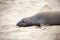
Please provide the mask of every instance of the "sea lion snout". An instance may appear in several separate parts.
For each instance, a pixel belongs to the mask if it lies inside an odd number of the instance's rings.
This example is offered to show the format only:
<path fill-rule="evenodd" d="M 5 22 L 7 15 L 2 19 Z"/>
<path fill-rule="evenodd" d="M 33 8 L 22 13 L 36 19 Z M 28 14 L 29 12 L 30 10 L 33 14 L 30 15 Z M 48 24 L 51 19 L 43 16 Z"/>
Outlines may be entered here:
<path fill-rule="evenodd" d="M 19 21 L 16 25 L 16 26 L 20 26 L 18 27 L 22 26 L 22 25 L 24 21 Z"/>
<path fill-rule="evenodd" d="M 27 24 L 29 24 L 23 20 L 21 20 L 15 25 L 21 27 L 25 26 L 23 27 L 28 26 Z"/>
<path fill-rule="evenodd" d="M 17 26 L 20 26 L 21 24 L 19 22 L 15 25 Z"/>

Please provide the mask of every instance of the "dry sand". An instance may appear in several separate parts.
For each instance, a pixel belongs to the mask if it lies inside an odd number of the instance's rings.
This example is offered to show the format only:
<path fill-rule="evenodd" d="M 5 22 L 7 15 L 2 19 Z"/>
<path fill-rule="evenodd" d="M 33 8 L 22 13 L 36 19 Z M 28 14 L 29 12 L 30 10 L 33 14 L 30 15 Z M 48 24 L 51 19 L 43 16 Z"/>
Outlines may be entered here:
<path fill-rule="evenodd" d="M 16 26 L 15 26 L 17 22 L 21 19 L 25 17 L 31 16 L 39 12 L 44 11 L 60 11 L 60 0 L 0 0 L 0 40 L 60 40 L 60 26 L 48 26 L 44 31 L 42 27 L 42 29 L 39 28 L 34 26 L 30 27 L 20 27 L 20 28 Z"/>
<path fill-rule="evenodd" d="M 12 25 L 7 25 L 3 26 L 0 26 L 0 40 L 60 40 L 60 26 L 47 26 L 47 28 L 43 30 L 42 28 L 38 28 L 34 26 L 30 27 L 19 27 Z"/>

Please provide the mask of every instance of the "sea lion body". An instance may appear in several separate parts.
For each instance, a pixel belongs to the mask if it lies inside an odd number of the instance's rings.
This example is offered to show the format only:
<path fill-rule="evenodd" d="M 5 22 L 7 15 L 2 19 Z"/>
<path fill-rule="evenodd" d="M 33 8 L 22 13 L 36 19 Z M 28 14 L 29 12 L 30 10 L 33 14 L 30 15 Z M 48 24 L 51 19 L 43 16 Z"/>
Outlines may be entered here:
<path fill-rule="evenodd" d="M 37 26 L 50 25 L 60 25 L 60 12 L 43 12 L 39 13 L 30 17 L 27 17 L 20 20 L 17 24 L 17 26 L 21 26 L 19 27 L 24 26 L 24 27 L 31 26 Z"/>

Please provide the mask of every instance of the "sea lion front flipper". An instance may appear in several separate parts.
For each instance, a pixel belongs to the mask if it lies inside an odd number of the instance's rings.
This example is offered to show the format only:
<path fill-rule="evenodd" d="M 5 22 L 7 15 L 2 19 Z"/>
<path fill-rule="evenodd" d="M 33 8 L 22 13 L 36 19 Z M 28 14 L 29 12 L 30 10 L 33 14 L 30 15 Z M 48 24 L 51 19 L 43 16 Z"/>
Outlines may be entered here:
<path fill-rule="evenodd" d="M 42 19 L 41 21 L 40 19 L 40 25 L 41 29 L 44 29 L 42 30 L 46 29 L 47 25 L 46 26 L 46 21 Z"/>

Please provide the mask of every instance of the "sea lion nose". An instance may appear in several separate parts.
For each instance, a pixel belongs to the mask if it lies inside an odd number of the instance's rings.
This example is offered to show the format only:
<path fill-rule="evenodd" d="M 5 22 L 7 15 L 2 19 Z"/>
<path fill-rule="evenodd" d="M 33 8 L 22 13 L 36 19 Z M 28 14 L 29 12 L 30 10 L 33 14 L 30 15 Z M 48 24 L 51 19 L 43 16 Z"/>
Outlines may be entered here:
<path fill-rule="evenodd" d="M 18 22 L 16 25 L 17 26 L 19 26 Z"/>
<path fill-rule="evenodd" d="M 16 26 L 19 26 L 21 24 L 17 23 Z"/>
<path fill-rule="evenodd" d="M 22 25 L 22 21 L 18 21 L 16 25 L 17 26 L 21 26 Z"/>

